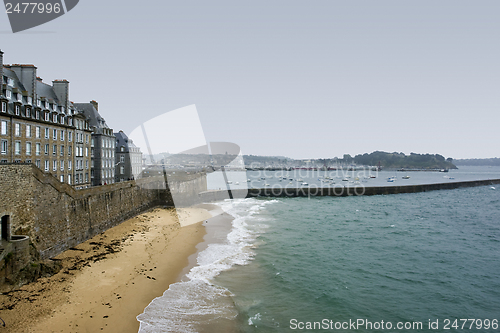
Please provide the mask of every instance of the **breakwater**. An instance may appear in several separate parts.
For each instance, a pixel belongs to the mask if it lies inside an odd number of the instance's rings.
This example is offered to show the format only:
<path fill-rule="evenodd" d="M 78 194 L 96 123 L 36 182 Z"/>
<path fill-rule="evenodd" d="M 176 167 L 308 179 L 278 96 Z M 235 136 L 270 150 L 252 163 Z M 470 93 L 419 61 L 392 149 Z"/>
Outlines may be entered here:
<path fill-rule="evenodd" d="M 209 191 L 200 193 L 200 201 L 218 201 L 226 199 L 230 197 L 237 198 L 264 197 L 304 197 L 327 196 L 348 196 L 371 195 L 382 195 L 408 193 L 413 193 L 440 190 L 454 189 L 464 187 L 473 187 L 500 184 L 500 179 L 492 179 L 488 180 L 480 180 L 453 182 L 396 186 L 345 186 L 323 187 L 316 187 L 312 186 L 306 187 L 287 187 L 279 186 L 260 188 L 241 189 L 229 191 L 225 190 Z"/>

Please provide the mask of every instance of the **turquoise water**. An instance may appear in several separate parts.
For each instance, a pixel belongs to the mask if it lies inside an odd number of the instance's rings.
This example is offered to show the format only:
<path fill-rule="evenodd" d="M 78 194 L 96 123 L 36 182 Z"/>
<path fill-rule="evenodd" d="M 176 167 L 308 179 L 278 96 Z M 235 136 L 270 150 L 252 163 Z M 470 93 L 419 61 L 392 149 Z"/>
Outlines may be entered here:
<path fill-rule="evenodd" d="M 500 185 L 407 194 L 371 196 L 294 198 L 257 198 L 228 200 L 217 203 L 223 210 L 234 217 L 226 242 L 209 244 L 197 257 L 198 264 L 179 282 L 174 284 L 160 297 L 154 300 L 137 319 L 141 321 L 140 333 L 163 332 L 306 332 L 328 329 L 341 332 L 498 332 L 500 316 Z M 459 180 L 500 178 L 500 168 L 462 168 L 449 173 Z M 429 183 L 444 177 L 439 173 L 424 172 L 410 177 L 415 181 Z M 368 182 L 385 181 L 382 173 Z M 250 172 L 245 178 L 260 179 Z M 280 182 L 275 176 L 268 181 Z M 472 319 L 465 323 L 459 319 Z"/>
<path fill-rule="evenodd" d="M 332 198 L 287 198 L 274 200 L 252 218 L 245 220 L 250 229 L 255 225 L 268 225 L 254 242 L 254 260 L 245 265 L 235 266 L 216 277 L 213 282 L 230 290 L 239 315 L 235 319 L 241 332 L 286 332 L 298 330 L 298 322 L 320 322 L 324 319 L 340 322 L 363 319 L 374 322 L 423 322 L 423 329 L 410 329 L 416 332 L 429 332 L 428 323 L 438 321 L 438 331 L 443 331 L 446 319 L 453 320 L 463 318 L 500 320 L 500 191 L 489 186 L 485 187 L 385 196 Z M 472 331 L 499 331 L 479 329 L 479 322 L 474 322 Z M 379 331 L 363 325 L 358 331 Z M 407 331 L 397 329 L 381 330 L 389 332 Z"/>

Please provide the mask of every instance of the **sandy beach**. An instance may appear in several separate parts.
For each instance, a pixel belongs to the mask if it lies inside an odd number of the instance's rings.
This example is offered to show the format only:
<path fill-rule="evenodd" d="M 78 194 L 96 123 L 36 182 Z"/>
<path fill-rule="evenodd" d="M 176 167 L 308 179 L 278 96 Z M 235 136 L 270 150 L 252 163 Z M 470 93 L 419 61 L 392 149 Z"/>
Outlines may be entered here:
<path fill-rule="evenodd" d="M 0 295 L 0 316 L 6 323 L 6 327 L 1 329 L 6 332 L 138 332 L 139 322 L 135 319 L 155 297 L 161 296 L 171 283 L 178 281 L 189 263 L 188 258 L 194 255 L 206 232 L 202 222 L 211 217 L 209 205 L 193 208 L 181 209 L 178 216 L 174 209 L 156 209 L 133 218 L 63 253 L 54 259 L 61 261 L 63 267 L 60 272 L 52 276 L 24 286 L 17 290 Z"/>

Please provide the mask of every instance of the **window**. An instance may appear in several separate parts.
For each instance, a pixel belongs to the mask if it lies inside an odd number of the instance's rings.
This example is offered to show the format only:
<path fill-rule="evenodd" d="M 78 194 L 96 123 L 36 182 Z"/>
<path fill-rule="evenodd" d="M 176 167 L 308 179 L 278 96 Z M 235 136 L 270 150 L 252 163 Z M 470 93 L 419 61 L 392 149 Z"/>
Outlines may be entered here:
<path fill-rule="evenodd" d="M 36 126 L 35 129 L 35 137 L 39 139 L 40 137 L 41 139 L 41 128 L 38 126 Z"/>
<path fill-rule="evenodd" d="M 31 149 L 32 145 L 31 142 L 26 142 L 26 155 L 31 155 Z"/>
<path fill-rule="evenodd" d="M 49 139 L 50 135 L 50 130 L 49 128 L 45 128 L 45 139 Z"/>
<path fill-rule="evenodd" d="M 15 123 L 15 136 L 21 136 L 21 125 L 19 123 Z"/>
<path fill-rule="evenodd" d="M 1 154 L 7 154 L 8 150 L 8 141 L 6 140 L 1 140 L 0 151 Z"/>
<path fill-rule="evenodd" d="M 120 149 L 121 153 L 122 152 L 126 151 L 124 150 L 124 146 L 121 146 Z"/>
<path fill-rule="evenodd" d="M 27 107 L 25 109 L 26 113 L 26 117 L 31 117 L 31 109 Z"/>
<path fill-rule="evenodd" d="M 35 163 L 36 167 L 40 168 L 41 166 L 41 160 L 39 159 L 35 161 Z"/>
<path fill-rule="evenodd" d="M 55 171 L 57 171 L 57 162 L 55 159 L 53 162 L 53 166 L 52 170 Z"/>
<path fill-rule="evenodd" d="M 44 152 L 46 156 L 47 155 L 49 154 L 49 144 L 45 144 Z"/>
<path fill-rule="evenodd" d="M 91 147 L 94 147 L 94 138 L 91 138 Z"/>
<path fill-rule="evenodd" d="M 41 111 L 37 110 L 35 112 L 35 117 L 36 119 L 40 119 L 40 112 Z"/>
<path fill-rule="evenodd" d="M 1 135 L 7 135 L 7 121 L 1 121 L 1 127 L 0 131 Z"/>
<path fill-rule="evenodd" d="M 21 143 L 20 141 L 16 141 L 15 144 L 15 153 L 16 155 L 20 155 L 21 153 Z"/>
<path fill-rule="evenodd" d="M 85 169 L 86 169 L 90 168 L 88 166 L 88 160 L 86 160 L 85 163 Z"/>
<path fill-rule="evenodd" d="M 68 161 L 68 170 L 71 170 L 72 168 L 72 161 Z"/>
<path fill-rule="evenodd" d="M 57 130 L 55 129 L 53 129 L 53 140 L 57 140 Z"/>
<path fill-rule="evenodd" d="M 2 102 L 1 108 L 1 112 L 6 113 L 7 111 L 7 104 L 6 102 Z"/>
<path fill-rule="evenodd" d="M 124 174 L 125 169 L 124 166 L 121 166 L 120 169 L 120 174 Z"/>
<path fill-rule="evenodd" d="M 12 87 L 14 86 L 14 80 L 12 78 L 8 77 L 7 80 L 7 84 Z"/>
<path fill-rule="evenodd" d="M 60 166 L 60 170 L 63 171 L 64 171 L 64 161 L 61 161 Z"/>
<path fill-rule="evenodd" d="M 85 137 L 86 137 L 86 142 L 88 145 L 89 141 L 89 137 L 87 133 Z"/>
<path fill-rule="evenodd" d="M 57 153 L 57 145 L 53 145 L 53 155 L 56 155 Z"/>
<path fill-rule="evenodd" d="M 41 100 L 39 99 L 37 99 L 37 106 L 40 107 L 41 107 Z"/>
<path fill-rule="evenodd" d="M 60 123 L 63 124 L 64 124 L 64 121 L 65 119 L 63 115 L 61 115 L 60 118 Z"/>
<path fill-rule="evenodd" d="M 49 121 L 50 120 L 50 116 L 48 112 L 45 112 L 45 121 Z"/>
<path fill-rule="evenodd" d="M 38 157 L 41 153 L 41 145 L 40 143 L 36 143 L 35 149 L 35 153 Z"/>
<path fill-rule="evenodd" d="M 21 93 L 17 93 L 17 100 L 20 102 L 22 102 L 22 94 Z"/>
<path fill-rule="evenodd" d="M 10 90 L 6 90 L 6 97 L 9 99 L 11 99 L 12 95 L 12 92 Z"/>
<path fill-rule="evenodd" d="M 85 182 L 87 183 L 89 180 L 89 176 L 87 172 L 85 175 Z"/>
<path fill-rule="evenodd" d="M 60 178 L 60 182 L 63 183 L 64 181 L 64 175 L 61 175 Z"/>
<path fill-rule="evenodd" d="M 64 141 L 65 137 L 65 131 L 63 130 L 61 130 L 60 140 L 63 141 Z"/>
<path fill-rule="evenodd" d="M 53 117 L 53 122 L 56 123 L 58 122 L 58 118 L 57 114 L 54 114 Z"/>
<path fill-rule="evenodd" d="M 26 138 L 30 138 L 31 136 L 31 125 L 26 125 Z"/>
<path fill-rule="evenodd" d="M 60 156 L 64 156 L 64 145 L 61 145 L 60 148 Z"/>
<path fill-rule="evenodd" d="M 122 162 L 123 163 L 125 159 L 125 156 L 124 155 L 120 155 L 120 162 Z"/>
<path fill-rule="evenodd" d="M 27 104 L 32 105 L 32 97 L 27 97 Z"/>
<path fill-rule="evenodd" d="M 20 107 L 21 106 L 17 105 L 15 107 L 15 113 L 16 115 L 20 115 Z"/>
<path fill-rule="evenodd" d="M 72 146 L 70 146 L 72 145 L 68 146 L 68 155 L 71 156 L 72 150 Z"/>
<path fill-rule="evenodd" d="M 45 160 L 44 170 L 47 172 L 49 171 L 49 161 L 47 160 Z"/>
<path fill-rule="evenodd" d="M 88 147 L 85 147 L 85 156 L 88 157 Z"/>
<path fill-rule="evenodd" d="M 68 178 L 68 184 L 71 184 L 71 174 L 69 174 L 67 180 Z"/>
<path fill-rule="evenodd" d="M 72 132 L 68 132 L 68 141 L 71 142 L 72 140 Z"/>

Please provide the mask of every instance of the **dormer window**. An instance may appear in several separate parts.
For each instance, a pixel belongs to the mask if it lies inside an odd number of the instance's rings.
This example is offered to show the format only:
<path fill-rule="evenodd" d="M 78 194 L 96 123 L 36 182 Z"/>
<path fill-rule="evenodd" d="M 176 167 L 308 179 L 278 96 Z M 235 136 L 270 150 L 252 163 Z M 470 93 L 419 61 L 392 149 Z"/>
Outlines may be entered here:
<path fill-rule="evenodd" d="M 45 112 L 45 121 L 50 121 L 50 116 L 48 112 Z"/>
<path fill-rule="evenodd" d="M 53 105 L 53 110 L 56 111 L 57 111 L 57 105 L 55 102 Z"/>
<path fill-rule="evenodd" d="M 26 113 L 26 117 L 31 117 L 31 109 L 27 107 L 25 109 Z"/>
<path fill-rule="evenodd" d="M 35 112 L 35 117 L 36 119 L 40 119 L 40 112 L 41 111 L 37 110 Z"/>
<path fill-rule="evenodd" d="M 15 105 L 15 113 L 16 115 L 20 115 L 20 106 L 19 105 Z"/>
<path fill-rule="evenodd" d="M 58 114 L 54 114 L 53 117 L 53 122 L 56 123 L 57 123 L 58 120 L 57 115 Z"/>
<path fill-rule="evenodd" d="M 6 95 L 7 99 L 11 99 L 12 95 L 12 92 L 10 90 L 6 90 Z"/>
<path fill-rule="evenodd" d="M 11 78 L 7 78 L 7 84 L 12 87 L 14 86 L 14 80 Z"/>
<path fill-rule="evenodd" d="M 21 93 L 17 93 L 17 100 L 20 102 L 22 102 L 22 94 Z"/>
<path fill-rule="evenodd" d="M 45 109 L 49 109 L 49 105 L 48 101 L 45 101 L 44 103 L 44 107 Z"/>
<path fill-rule="evenodd" d="M 1 111 L 2 113 L 6 113 L 7 111 L 7 104 L 6 102 L 2 102 L 1 105 Z"/>
<path fill-rule="evenodd" d="M 27 97 L 27 104 L 32 105 L 32 97 Z"/>
<path fill-rule="evenodd" d="M 41 107 L 41 100 L 39 99 L 37 99 L 37 106 L 40 107 Z"/>
<path fill-rule="evenodd" d="M 63 115 L 61 115 L 60 118 L 60 123 L 63 124 L 64 124 L 64 119 L 65 119 Z"/>

